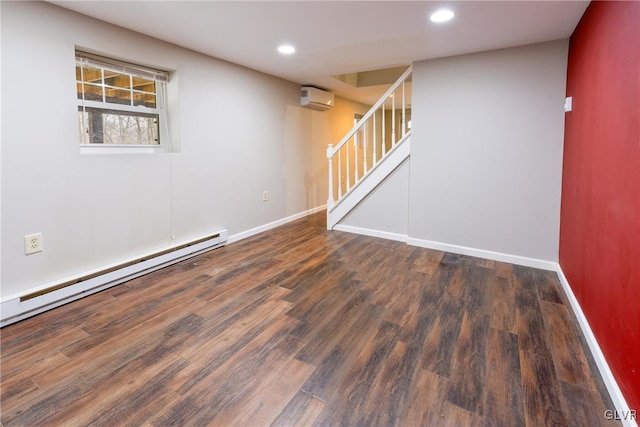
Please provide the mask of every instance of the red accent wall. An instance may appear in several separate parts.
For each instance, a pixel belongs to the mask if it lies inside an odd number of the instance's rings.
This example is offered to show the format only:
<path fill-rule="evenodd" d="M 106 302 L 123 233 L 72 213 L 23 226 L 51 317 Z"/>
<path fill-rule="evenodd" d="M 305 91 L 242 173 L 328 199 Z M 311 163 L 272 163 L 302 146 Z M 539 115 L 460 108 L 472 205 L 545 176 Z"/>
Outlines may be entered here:
<path fill-rule="evenodd" d="M 594 2 L 590 4 L 570 39 L 567 84 L 567 96 L 573 96 L 573 111 L 566 114 L 560 237 L 560 264 L 575 294 L 630 408 L 640 411 L 640 1 L 627 2 Z"/>

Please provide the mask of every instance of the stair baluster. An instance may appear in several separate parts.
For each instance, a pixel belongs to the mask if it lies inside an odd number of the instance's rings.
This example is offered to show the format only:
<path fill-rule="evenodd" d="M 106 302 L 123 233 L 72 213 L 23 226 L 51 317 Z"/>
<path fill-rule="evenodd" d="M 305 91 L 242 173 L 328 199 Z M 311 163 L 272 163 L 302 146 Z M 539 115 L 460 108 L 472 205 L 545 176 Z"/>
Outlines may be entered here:
<path fill-rule="evenodd" d="M 391 99 L 392 103 L 392 118 L 391 122 L 392 128 L 392 147 L 394 147 L 396 143 L 396 132 L 395 111 L 395 97 L 392 95 Z"/>
<path fill-rule="evenodd" d="M 362 127 L 363 131 L 363 173 L 366 174 L 368 170 L 367 163 L 367 120 Z"/>
<path fill-rule="evenodd" d="M 338 151 L 338 199 L 339 201 L 342 197 L 342 182 L 341 163 L 341 151 Z"/>
<path fill-rule="evenodd" d="M 376 145 L 377 147 L 376 136 L 376 115 L 375 113 L 372 117 L 373 121 L 373 148 L 372 163 L 374 166 L 377 162 Z"/>
<path fill-rule="evenodd" d="M 385 119 L 385 107 L 383 102 L 382 107 L 382 135 L 382 156 L 384 157 L 386 154 L 386 140 Z"/>
<path fill-rule="evenodd" d="M 406 121 L 405 100 L 405 83 L 403 80 L 402 87 L 402 137 L 404 137 L 406 133 Z"/>

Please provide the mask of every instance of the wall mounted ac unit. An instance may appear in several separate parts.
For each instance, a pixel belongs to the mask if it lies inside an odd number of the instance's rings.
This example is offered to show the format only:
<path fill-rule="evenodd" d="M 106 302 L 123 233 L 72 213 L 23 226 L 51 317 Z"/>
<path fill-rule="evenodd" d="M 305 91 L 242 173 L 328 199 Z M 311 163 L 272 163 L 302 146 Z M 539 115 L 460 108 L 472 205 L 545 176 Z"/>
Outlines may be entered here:
<path fill-rule="evenodd" d="M 324 111 L 332 109 L 334 106 L 334 94 L 320 89 L 308 86 L 303 86 L 301 89 L 301 106 L 317 110 Z"/>

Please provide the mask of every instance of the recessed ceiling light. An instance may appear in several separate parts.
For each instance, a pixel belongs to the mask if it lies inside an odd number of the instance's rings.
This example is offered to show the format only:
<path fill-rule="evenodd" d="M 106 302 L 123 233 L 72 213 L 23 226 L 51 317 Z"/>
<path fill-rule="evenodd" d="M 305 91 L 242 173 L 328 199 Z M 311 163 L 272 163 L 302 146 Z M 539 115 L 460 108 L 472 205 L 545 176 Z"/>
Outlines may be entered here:
<path fill-rule="evenodd" d="M 285 44 L 278 46 L 278 51 L 282 54 L 289 55 L 295 53 L 295 47 L 291 45 Z"/>
<path fill-rule="evenodd" d="M 433 22 L 438 23 L 445 22 L 451 20 L 454 16 L 454 12 L 450 10 L 446 9 L 442 9 L 435 12 L 430 16 L 430 20 Z"/>

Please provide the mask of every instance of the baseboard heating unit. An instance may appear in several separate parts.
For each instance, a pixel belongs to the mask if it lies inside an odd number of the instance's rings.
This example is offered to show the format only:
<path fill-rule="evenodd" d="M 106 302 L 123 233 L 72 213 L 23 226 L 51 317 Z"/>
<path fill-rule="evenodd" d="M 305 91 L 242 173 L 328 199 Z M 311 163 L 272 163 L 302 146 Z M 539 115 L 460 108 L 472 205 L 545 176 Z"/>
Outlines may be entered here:
<path fill-rule="evenodd" d="M 214 234 L 169 248 L 85 273 L 78 276 L 45 285 L 23 295 L 8 296 L 0 301 L 0 328 L 67 303 L 128 281 L 151 272 L 222 246 L 227 242 L 228 236 L 227 230 L 222 230 Z"/>

